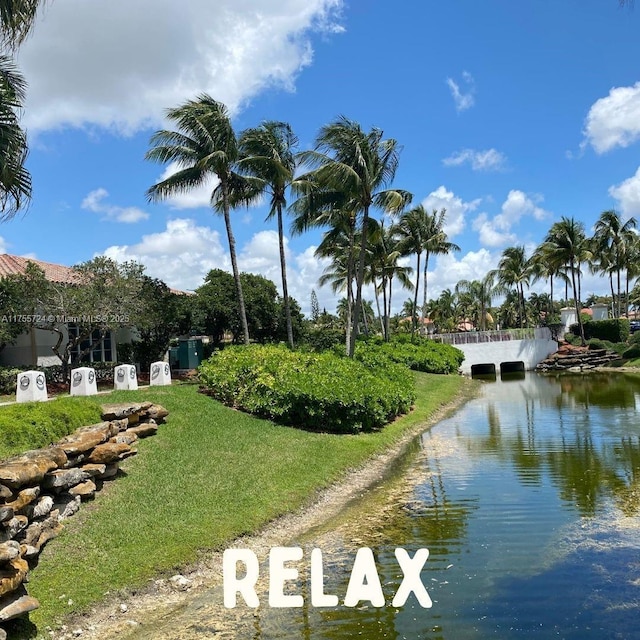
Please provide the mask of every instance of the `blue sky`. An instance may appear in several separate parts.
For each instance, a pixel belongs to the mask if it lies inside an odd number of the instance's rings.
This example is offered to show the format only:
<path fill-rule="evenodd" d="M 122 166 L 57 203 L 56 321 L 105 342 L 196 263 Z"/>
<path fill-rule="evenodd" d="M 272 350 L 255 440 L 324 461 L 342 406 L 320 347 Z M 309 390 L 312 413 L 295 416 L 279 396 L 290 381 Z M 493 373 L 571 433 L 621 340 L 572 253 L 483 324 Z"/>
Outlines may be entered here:
<path fill-rule="evenodd" d="M 165 125 L 162 112 L 204 91 L 230 106 L 238 132 L 267 118 L 289 121 L 305 149 L 311 147 L 318 128 L 341 115 L 380 129 L 403 145 L 395 186 L 412 191 L 415 203 L 447 210 L 447 230 L 462 251 L 430 264 L 430 298 L 462 279 L 481 278 L 498 260 L 504 247 L 518 243 L 533 248 L 561 215 L 583 219 L 589 231 L 602 210 L 616 208 L 626 217 L 640 213 L 640 7 L 620 8 L 616 0 L 459 0 L 435 1 L 295 0 L 136 0 L 54 0 L 46 6 L 34 32 L 20 52 L 19 62 L 30 86 L 23 118 L 32 146 L 28 162 L 34 184 L 33 201 L 26 214 L 0 226 L 0 251 L 72 266 L 102 253 L 118 259 L 139 259 L 150 274 L 181 290 L 197 288 L 210 268 L 230 268 L 223 222 L 208 209 L 206 191 L 163 204 L 147 204 L 144 193 L 167 169 L 143 160 L 152 133 Z M 233 219 L 242 269 L 266 275 L 279 284 L 278 257 L 274 223 L 265 223 L 265 207 L 235 211 Z M 319 233 L 287 238 L 291 291 L 306 311 L 314 287 L 322 305 L 332 312 L 337 297 L 316 285 L 324 265 L 313 256 Z M 587 275 L 584 292 L 607 293 L 606 281 Z M 410 293 L 397 292 L 396 308 Z"/>

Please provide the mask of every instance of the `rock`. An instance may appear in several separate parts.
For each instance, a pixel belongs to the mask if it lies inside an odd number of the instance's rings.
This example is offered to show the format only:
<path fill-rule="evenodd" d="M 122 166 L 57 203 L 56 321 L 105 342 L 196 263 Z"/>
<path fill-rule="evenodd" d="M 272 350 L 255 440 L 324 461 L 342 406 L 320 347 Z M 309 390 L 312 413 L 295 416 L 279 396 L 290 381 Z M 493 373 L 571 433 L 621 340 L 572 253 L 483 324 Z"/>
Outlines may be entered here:
<path fill-rule="evenodd" d="M 2 542 L 15 538 L 18 533 L 27 527 L 28 523 L 28 518 L 22 515 L 18 515 L 3 524 L 3 528 L 0 528 L 0 542 Z"/>
<path fill-rule="evenodd" d="M 101 474 L 97 477 L 102 480 L 114 478 L 118 474 L 119 468 L 119 463 L 113 463 L 111 464 L 105 465 L 105 472 Z"/>
<path fill-rule="evenodd" d="M 63 449 L 67 455 L 74 456 L 85 453 L 100 444 L 105 442 L 120 430 L 110 422 L 102 422 L 82 428 L 60 440 L 56 445 Z"/>
<path fill-rule="evenodd" d="M 126 431 L 124 432 L 125 434 L 130 432 L 135 433 L 137 437 L 142 438 L 157 434 L 158 426 L 155 422 L 151 423 L 144 422 L 136 426 L 131 427 Z"/>
<path fill-rule="evenodd" d="M 173 576 L 169 580 L 170 585 L 176 590 L 183 591 L 188 590 L 192 584 L 192 581 L 187 578 L 183 576 L 178 574 Z"/>
<path fill-rule="evenodd" d="M 9 507 L 13 508 L 15 512 L 18 512 L 31 503 L 36 500 L 40 493 L 40 486 L 26 488 L 19 492 L 16 498 L 13 502 L 5 504 Z"/>
<path fill-rule="evenodd" d="M 41 552 L 37 547 L 30 545 L 21 544 L 20 547 L 20 556 L 28 560 L 36 556 Z"/>
<path fill-rule="evenodd" d="M 146 413 L 148 417 L 152 418 L 158 422 L 163 422 L 163 419 L 170 413 L 161 405 L 157 404 L 153 404 L 147 411 Z"/>
<path fill-rule="evenodd" d="M 7 634 L 5 630 L 0 627 L 0 640 L 7 640 Z"/>
<path fill-rule="evenodd" d="M 6 566 L 0 569 L 0 596 L 3 596 L 16 590 L 23 583 L 28 571 L 28 564 L 23 558 L 16 558 L 8 562 Z"/>
<path fill-rule="evenodd" d="M 20 555 L 20 544 L 14 540 L 10 540 L 1 544 L 0 545 L 0 565 L 4 564 L 16 558 Z"/>
<path fill-rule="evenodd" d="M 0 599 L 0 622 L 5 622 L 12 619 L 25 615 L 39 607 L 39 603 L 37 599 L 27 595 L 26 590 L 22 587 L 13 593 Z"/>
<path fill-rule="evenodd" d="M 10 488 L 15 489 L 25 486 L 31 486 L 39 483 L 47 472 L 63 466 L 67 461 L 67 457 L 63 449 L 53 446 L 43 449 L 29 451 L 20 456 L 9 459 L 0 464 L 0 482 Z"/>
<path fill-rule="evenodd" d="M 140 421 L 140 415 L 136 413 L 129 416 L 128 417 L 128 422 L 129 426 L 132 426 L 136 424 Z"/>
<path fill-rule="evenodd" d="M 57 501 L 54 505 L 54 508 L 59 511 L 58 519 L 61 521 L 75 514 L 79 510 L 81 502 L 81 496 L 72 496 L 67 493 L 57 497 Z"/>
<path fill-rule="evenodd" d="M 91 479 L 84 482 L 73 487 L 69 489 L 68 493 L 73 496 L 78 496 L 82 499 L 88 499 L 94 496 L 96 489 L 95 483 Z"/>
<path fill-rule="evenodd" d="M 129 429 L 111 438 L 109 442 L 118 443 L 124 443 L 130 445 L 138 439 L 138 435 Z"/>
<path fill-rule="evenodd" d="M 90 463 L 82 466 L 81 469 L 88 477 L 93 477 L 100 476 L 105 473 L 106 468 L 105 464 Z"/>
<path fill-rule="evenodd" d="M 12 519 L 16 513 L 12 507 L 2 506 L 0 509 L 0 523 L 2 523 Z"/>
<path fill-rule="evenodd" d="M 21 542 L 28 546 L 33 546 L 40 550 L 45 542 L 57 535 L 61 529 L 59 522 L 59 510 L 54 510 L 46 520 L 32 522 L 21 536 Z M 54 535 L 49 535 L 49 531 L 55 531 Z"/>
<path fill-rule="evenodd" d="M 42 484 L 44 488 L 50 488 L 58 490 L 64 490 L 81 483 L 88 479 L 89 476 L 80 469 L 76 467 L 77 468 L 65 469 L 61 469 L 47 473 L 44 478 Z"/>
<path fill-rule="evenodd" d="M 124 455 L 132 451 L 129 445 L 122 443 L 105 443 L 95 447 L 88 459 L 89 462 L 96 463 L 111 463 L 123 459 Z"/>
<path fill-rule="evenodd" d="M 104 420 L 110 420 L 126 418 L 133 414 L 142 414 L 152 406 L 152 402 L 144 402 L 140 403 L 121 403 L 105 404 L 101 406 L 102 416 Z"/>
<path fill-rule="evenodd" d="M 39 518 L 44 516 L 50 513 L 53 508 L 54 500 L 53 502 L 53 497 L 47 495 L 41 497 L 36 505 L 34 506 L 30 517 L 35 518 Z"/>
<path fill-rule="evenodd" d="M 13 499 L 13 493 L 10 488 L 2 484 L 0 484 L 0 500 L 5 501 L 9 501 Z"/>

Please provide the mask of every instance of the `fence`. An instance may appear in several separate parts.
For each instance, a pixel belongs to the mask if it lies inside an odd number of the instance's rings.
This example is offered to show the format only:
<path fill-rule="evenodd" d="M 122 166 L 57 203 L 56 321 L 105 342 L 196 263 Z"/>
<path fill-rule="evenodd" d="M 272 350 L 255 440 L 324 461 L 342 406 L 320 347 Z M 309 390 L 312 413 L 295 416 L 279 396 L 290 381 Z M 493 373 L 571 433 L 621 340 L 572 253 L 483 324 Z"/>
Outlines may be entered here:
<path fill-rule="evenodd" d="M 433 335 L 432 339 L 436 341 L 452 345 L 477 344 L 483 343 L 500 342 L 515 340 L 531 340 L 535 339 L 552 340 L 551 330 L 547 327 L 537 327 L 539 328 L 515 329 L 488 331 L 479 331 Z"/>

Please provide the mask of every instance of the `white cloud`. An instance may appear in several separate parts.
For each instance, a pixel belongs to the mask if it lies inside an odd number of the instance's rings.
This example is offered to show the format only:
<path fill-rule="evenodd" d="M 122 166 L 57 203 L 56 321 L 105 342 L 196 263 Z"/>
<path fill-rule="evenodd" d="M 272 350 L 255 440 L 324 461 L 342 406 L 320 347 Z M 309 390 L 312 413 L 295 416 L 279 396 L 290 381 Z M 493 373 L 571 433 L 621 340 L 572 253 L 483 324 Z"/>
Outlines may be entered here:
<path fill-rule="evenodd" d="M 470 149 L 464 149 L 453 154 L 442 161 L 445 166 L 459 166 L 469 163 L 473 171 L 499 171 L 505 168 L 507 159 L 505 155 L 493 148 L 481 151 Z"/>
<path fill-rule="evenodd" d="M 457 112 L 461 112 L 470 108 L 475 104 L 475 81 L 469 72 L 464 71 L 462 75 L 463 80 L 466 86 L 466 93 L 464 93 L 459 84 L 451 78 L 447 78 L 446 82 L 451 92 Z"/>
<path fill-rule="evenodd" d="M 8 252 L 8 246 L 9 246 L 4 238 L 0 237 L 0 254 L 3 254 Z"/>
<path fill-rule="evenodd" d="M 457 283 L 461 280 L 481 280 L 491 270 L 496 268 L 498 261 L 497 255 L 483 248 L 477 251 L 471 251 L 459 258 L 453 253 L 437 256 L 435 262 L 435 268 L 428 270 L 428 299 L 436 299 L 445 288 L 453 291 Z"/>
<path fill-rule="evenodd" d="M 477 216 L 473 223 L 473 229 L 478 231 L 481 244 L 486 247 L 498 247 L 517 243 L 518 235 L 511 230 L 517 225 L 523 217 L 529 216 L 540 222 L 551 215 L 535 203 L 542 201 L 542 197 L 538 195 L 530 196 L 519 190 L 511 190 L 501 208 L 501 213 L 490 219 L 484 212 Z"/>
<path fill-rule="evenodd" d="M 630 177 L 619 184 L 611 186 L 608 191 L 611 196 L 617 200 L 622 213 L 626 216 L 640 215 L 640 166 L 634 176 Z"/>
<path fill-rule="evenodd" d="M 421 203 L 428 211 L 446 209 L 446 215 L 444 229 L 450 239 L 461 232 L 464 228 L 466 224 L 466 215 L 476 209 L 481 200 L 479 199 L 469 202 L 465 202 L 459 197 L 452 192 L 447 190 L 445 186 L 441 185 L 434 191 L 429 194 Z"/>
<path fill-rule="evenodd" d="M 145 265 L 147 275 L 161 279 L 168 285 L 176 289 L 191 290 L 201 285 L 206 275 L 211 269 L 218 268 L 230 270 L 230 262 L 227 249 L 222 246 L 219 233 L 209 227 L 199 226 L 191 219 L 175 219 L 168 222 L 165 230 L 154 234 L 144 235 L 138 244 L 114 246 L 109 247 L 101 254 L 120 262 L 132 260 Z"/>
<path fill-rule="evenodd" d="M 32 35 L 20 50 L 19 63 L 30 83 L 24 121 L 30 133 L 65 126 L 82 127 L 95 125 L 128 135 L 142 128 L 162 125 L 164 110 L 204 92 L 225 103 L 233 111 L 264 89 L 273 86 L 292 91 L 296 75 L 312 61 L 311 32 L 340 32 L 336 22 L 343 0 L 191 0 L 186 3 L 173 0 L 57 0 L 46 8 Z"/>
<path fill-rule="evenodd" d="M 601 98 L 592 105 L 586 119 L 583 133 L 585 137 L 582 146 L 589 144 L 600 154 L 619 146 L 626 147 L 640 139 L 640 81 L 633 86 L 612 88 L 607 97 Z"/>
<path fill-rule="evenodd" d="M 90 192 L 83 200 L 80 208 L 104 215 L 102 219 L 125 223 L 134 223 L 149 218 L 149 214 L 135 207 L 122 207 L 109 204 L 104 201 L 110 194 L 103 188 L 99 188 Z"/>
<path fill-rule="evenodd" d="M 205 207 L 209 207 L 212 193 L 219 183 L 218 177 L 213 176 L 198 187 L 194 188 L 182 193 L 177 193 L 163 200 L 173 209 L 180 210 Z M 179 163 L 173 162 L 167 166 L 165 170 L 159 178 L 158 182 L 163 181 L 178 171 L 180 167 Z"/>

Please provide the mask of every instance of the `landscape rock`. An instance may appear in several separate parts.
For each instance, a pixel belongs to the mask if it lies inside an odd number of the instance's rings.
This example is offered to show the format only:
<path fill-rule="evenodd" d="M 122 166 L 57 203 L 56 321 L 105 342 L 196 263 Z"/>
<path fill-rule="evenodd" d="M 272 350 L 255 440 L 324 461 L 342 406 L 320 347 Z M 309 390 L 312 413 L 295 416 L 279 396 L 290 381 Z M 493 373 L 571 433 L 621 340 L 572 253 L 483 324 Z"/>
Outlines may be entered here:
<path fill-rule="evenodd" d="M 89 462 L 94 463 L 106 464 L 115 462 L 122 459 L 123 455 L 131 451 L 130 446 L 124 443 L 106 443 L 95 447 L 88 459 Z"/>
<path fill-rule="evenodd" d="M 57 497 L 57 501 L 54 505 L 55 509 L 59 511 L 59 520 L 61 521 L 77 513 L 81 504 L 81 496 L 73 496 L 67 493 L 68 494 L 62 494 Z"/>
<path fill-rule="evenodd" d="M 148 416 L 158 422 L 162 422 L 169 412 L 161 405 L 157 404 L 153 404 L 146 412 Z"/>
<path fill-rule="evenodd" d="M 16 558 L 20 555 L 20 546 L 18 542 L 13 540 L 8 541 L 0 544 L 0 565 L 4 564 Z"/>
<path fill-rule="evenodd" d="M 0 568 L 0 596 L 3 596 L 16 590 L 17 590 L 24 581 L 28 571 L 28 565 L 26 561 L 18 557 L 8 562 L 5 566 Z"/>
<path fill-rule="evenodd" d="M 90 476 L 80 468 L 76 467 L 69 469 L 61 469 L 50 472 L 45 475 L 42 483 L 43 487 L 59 490 L 64 490 L 83 482 Z"/>
<path fill-rule="evenodd" d="M 86 480 L 86 481 L 73 487 L 69 489 L 68 493 L 73 496 L 78 496 L 82 499 L 87 499 L 93 497 L 95 493 L 96 489 L 96 484 L 91 480 Z"/>
<path fill-rule="evenodd" d="M 144 438 L 156 434 L 158 430 L 158 426 L 155 422 L 151 423 L 144 422 L 136 426 L 131 427 L 123 433 L 133 433 L 139 438 Z"/>
<path fill-rule="evenodd" d="M 64 465 L 67 460 L 64 450 L 58 447 L 49 447 L 49 448 L 30 451 L 17 457 L 11 458 L 0 463 L 0 482 L 10 488 L 14 489 L 34 485 L 41 482 L 46 473 Z"/>
<path fill-rule="evenodd" d="M 26 590 L 22 588 L 0 599 L 0 622 L 5 622 L 24 615 L 36 609 L 40 606 L 37 599 L 27 595 Z"/>
<path fill-rule="evenodd" d="M 12 507 L 2 506 L 0 509 L 0 523 L 10 520 L 14 517 L 15 513 L 14 509 Z"/>
<path fill-rule="evenodd" d="M 5 506 L 12 508 L 15 512 L 19 512 L 26 506 L 35 501 L 40 494 L 40 486 L 30 487 L 19 492 L 14 501 L 6 504 Z"/>
<path fill-rule="evenodd" d="M 110 439 L 110 442 L 119 443 L 124 443 L 129 445 L 136 441 L 138 438 L 137 434 L 128 429 L 126 431 L 122 432 L 115 436 Z"/>
<path fill-rule="evenodd" d="M 76 456 L 86 452 L 100 444 L 105 442 L 118 432 L 118 428 L 114 426 L 111 422 L 102 422 L 82 428 L 57 442 L 57 446 L 61 447 L 68 456 Z"/>
<path fill-rule="evenodd" d="M 10 488 L 2 484 L 0 484 L 0 500 L 5 501 L 9 501 L 13 499 L 13 493 Z"/>
<path fill-rule="evenodd" d="M 82 466 L 81 469 L 88 477 L 93 477 L 100 476 L 105 473 L 106 467 L 108 465 L 96 463 L 89 463 Z"/>
<path fill-rule="evenodd" d="M 0 529 L 0 543 L 14 538 L 17 534 L 28 526 L 28 518 L 25 516 L 19 515 L 2 524 L 4 525 Z"/>
<path fill-rule="evenodd" d="M 105 465 L 105 471 L 97 477 L 102 480 L 114 478 L 118 474 L 119 468 L 119 463 L 113 463 Z"/>
<path fill-rule="evenodd" d="M 102 415 L 103 419 L 110 420 L 126 418 L 133 414 L 141 414 L 148 410 L 152 406 L 152 402 L 142 402 L 140 403 L 119 403 L 105 404 L 101 406 Z"/>

